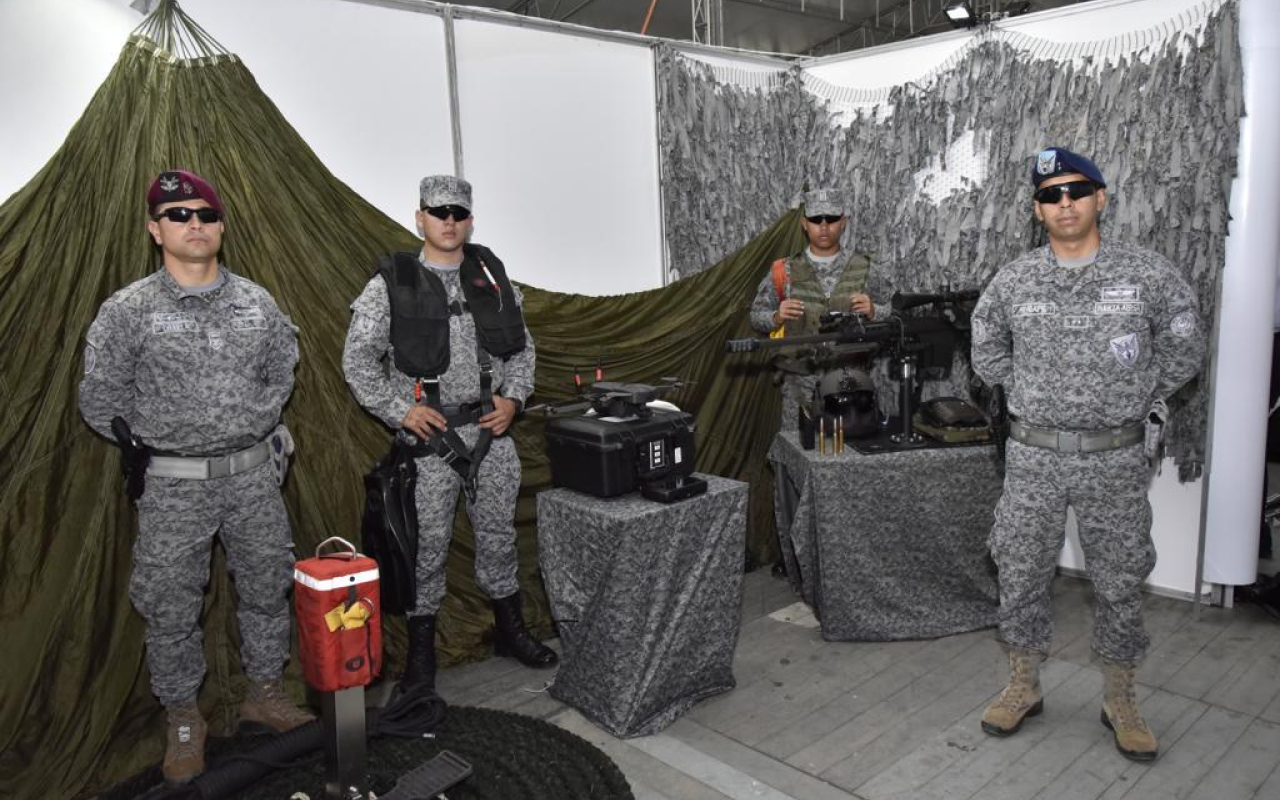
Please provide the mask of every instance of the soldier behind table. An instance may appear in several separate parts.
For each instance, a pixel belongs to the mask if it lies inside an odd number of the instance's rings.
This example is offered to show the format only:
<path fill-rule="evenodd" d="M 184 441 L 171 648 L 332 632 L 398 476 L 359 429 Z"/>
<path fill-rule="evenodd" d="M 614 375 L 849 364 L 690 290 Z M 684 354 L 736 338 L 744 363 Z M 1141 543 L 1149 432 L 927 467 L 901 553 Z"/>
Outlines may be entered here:
<path fill-rule="evenodd" d="M 870 319 L 887 316 L 888 308 L 875 306 L 865 290 L 872 262 L 864 255 L 841 250 L 841 238 L 846 222 L 844 203 L 833 189 L 809 191 L 803 197 L 805 215 L 800 223 L 809 243 L 805 250 L 775 264 L 760 284 L 750 312 L 750 323 L 757 332 L 772 334 L 783 330 L 787 336 L 817 334 L 820 316 L 828 311 L 851 311 L 864 314 Z M 783 371 L 783 430 L 795 430 L 799 404 L 810 400 L 820 377 L 813 374 L 804 375 Z"/>
<path fill-rule="evenodd" d="M 88 332 L 79 404 L 83 417 L 96 432 L 112 438 L 112 420 L 119 417 L 131 428 L 134 439 L 150 450 L 143 491 L 137 502 L 139 529 L 129 596 L 146 622 L 147 661 L 152 690 L 166 708 L 168 725 L 163 774 L 170 783 L 185 783 L 203 771 L 206 726 L 196 699 L 206 670 L 200 621 L 214 535 L 221 539 L 237 591 L 243 667 L 251 685 L 240 710 L 241 721 L 283 732 L 314 719 L 287 699 L 280 681 L 290 648 L 290 610 L 287 595 L 292 583 L 293 542 L 280 491 L 285 453 L 293 445 L 279 418 L 291 393 L 298 356 L 296 330 L 265 289 L 227 270 L 217 262 L 224 229 L 222 204 L 212 185 L 188 171 L 162 172 L 147 191 L 148 229 L 162 256 L 162 268 L 124 288 L 104 302 Z"/>
<path fill-rule="evenodd" d="M 449 430 L 461 436 L 459 447 L 476 448 L 477 441 L 493 437 L 474 484 L 475 500 L 466 506 L 475 534 L 475 573 L 478 586 L 492 599 L 495 621 L 495 650 L 532 667 L 550 667 L 558 661 L 555 652 L 533 639 L 523 624 L 517 574 L 515 508 L 520 482 L 520 465 L 513 440 L 504 434 L 534 388 L 535 347 L 521 316 L 522 294 L 509 280 L 501 261 L 487 248 L 467 242 L 473 223 L 471 185 L 462 179 L 439 174 L 422 179 L 416 222 L 425 242 L 420 253 L 400 253 L 386 259 L 355 302 L 342 361 L 345 377 L 358 402 L 392 429 L 411 435 L 416 446 L 418 541 L 416 603 L 407 616 L 409 640 L 408 665 L 399 685 L 402 691 L 434 691 L 436 614 L 446 590 L 445 567 L 454 513 L 465 478 L 441 456 L 429 453 L 424 443 Z M 416 313 L 421 310 L 440 309 L 438 315 Z"/>
<path fill-rule="evenodd" d="M 1130 759 L 1149 762 L 1159 754 L 1156 739 L 1141 717 L 1134 692 L 1135 672 L 1150 642 L 1141 621 L 1141 586 L 1155 564 L 1148 493 L 1148 456 L 1157 452 L 1150 435 L 1144 444 L 1144 423 L 1155 408 L 1162 416 L 1163 401 L 1198 372 L 1205 346 L 1196 297 L 1178 270 L 1160 255 L 1132 245 L 1101 239 L 1097 220 L 1107 203 L 1105 180 L 1094 162 L 1061 147 L 1039 153 L 1032 168 L 1033 212 L 1048 231 L 1049 244 L 1004 266 L 985 290 L 972 316 L 972 364 L 986 383 L 1005 385 L 1012 418 L 1003 492 L 989 544 L 1000 573 L 1000 637 L 1008 647 L 1010 682 L 982 716 L 982 728 L 991 735 L 1008 736 L 1044 708 L 1037 670 L 1052 644 L 1049 587 L 1063 542 L 1068 504 L 1075 512 L 1081 544 L 1093 583 L 1096 603 L 1092 647 L 1101 659 L 1105 681 L 1102 723 L 1113 730 L 1117 748 Z"/>

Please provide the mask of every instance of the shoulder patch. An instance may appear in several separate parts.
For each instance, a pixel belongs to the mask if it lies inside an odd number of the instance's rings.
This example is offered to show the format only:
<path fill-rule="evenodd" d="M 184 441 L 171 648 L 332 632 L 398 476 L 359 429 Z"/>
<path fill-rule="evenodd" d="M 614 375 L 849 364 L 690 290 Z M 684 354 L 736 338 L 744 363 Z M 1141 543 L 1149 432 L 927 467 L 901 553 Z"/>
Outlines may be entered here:
<path fill-rule="evenodd" d="M 1175 335 L 1184 338 L 1191 336 L 1195 331 L 1197 327 L 1197 322 L 1196 315 L 1190 311 L 1183 311 L 1174 316 L 1170 323 L 1170 331 Z"/>

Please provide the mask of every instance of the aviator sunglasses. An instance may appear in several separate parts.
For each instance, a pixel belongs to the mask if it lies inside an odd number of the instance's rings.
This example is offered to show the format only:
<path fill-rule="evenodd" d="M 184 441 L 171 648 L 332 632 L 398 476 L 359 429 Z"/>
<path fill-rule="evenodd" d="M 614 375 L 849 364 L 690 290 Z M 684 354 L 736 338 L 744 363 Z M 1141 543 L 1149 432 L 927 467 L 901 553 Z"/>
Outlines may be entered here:
<path fill-rule="evenodd" d="M 1038 189 L 1033 196 L 1036 202 L 1042 204 L 1059 204 L 1064 194 L 1068 195 L 1073 201 L 1095 194 L 1097 190 L 1097 185 L 1090 181 L 1075 181 Z"/>
<path fill-rule="evenodd" d="M 806 217 L 807 221 L 814 225 L 827 224 L 833 225 L 843 219 L 843 215 L 815 215 Z"/>
<path fill-rule="evenodd" d="M 442 205 L 444 206 L 426 207 L 421 208 L 426 213 L 442 221 L 446 220 L 451 216 L 455 222 L 461 222 L 467 220 L 471 215 L 471 211 L 459 205 Z"/>
<path fill-rule="evenodd" d="M 163 218 L 175 223 L 182 224 L 188 223 L 194 214 L 202 224 L 212 224 L 222 219 L 222 212 L 210 207 L 195 208 L 183 207 L 171 207 L 153 215 L 152 219 L 157 221 Z"/>

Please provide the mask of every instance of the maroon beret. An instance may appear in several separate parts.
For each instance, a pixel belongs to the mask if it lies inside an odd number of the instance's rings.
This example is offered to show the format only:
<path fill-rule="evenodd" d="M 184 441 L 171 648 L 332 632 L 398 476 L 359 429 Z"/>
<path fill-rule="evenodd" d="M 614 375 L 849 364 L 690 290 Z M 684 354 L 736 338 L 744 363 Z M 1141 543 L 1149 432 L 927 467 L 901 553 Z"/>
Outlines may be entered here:
<path fill-rule="evenodd" d="M 149 211 L 153 211 L 157 205 L 194 199 L 203 199 L 220 212 L 225 212 L 220 199 L 212 185 L 199 176 L 187 171 L 176 170 L 163 172 L 153 181 L 147 193 L 147 203 Z"/>

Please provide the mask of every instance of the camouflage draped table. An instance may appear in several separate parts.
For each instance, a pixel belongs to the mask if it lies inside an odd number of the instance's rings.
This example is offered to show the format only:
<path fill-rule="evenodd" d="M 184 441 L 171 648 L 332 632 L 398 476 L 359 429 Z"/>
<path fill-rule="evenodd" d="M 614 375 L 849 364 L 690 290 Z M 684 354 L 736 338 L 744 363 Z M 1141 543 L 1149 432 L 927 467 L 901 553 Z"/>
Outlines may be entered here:
<path fill-rule="evenodd" d="M 832 641 L 913 639 L 937 637 L 993 626 L 997 622 L 998 590 L 986 543 L 1002 487 L 991 445 L 864 455 L 847 446 L 839 456 L 801 449 L 796 433 L 779 433 L 768 454 L 777 475 L 778 527 L 791 583 L 819 617 L 823 638 Z"/>
<path fill-rule="evenodd" d="M 537 499 L 540 559 L 544 580 L 562 642 L 562 662 L 550 694 L 576 708 L 602 728 L 622 738 L 656 733 L 701 699 L 734 688 L 731 664 L 738 634 L 748 486 L 740 482 L 704 475 L 709 487 L 705 495 L 671 504 L 656 503 L 634 494 L 616 498 L 599 498 L 564 489 L 541 492 Z"/>

